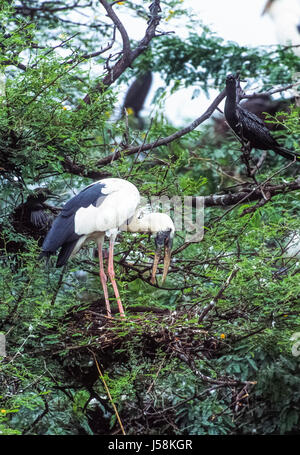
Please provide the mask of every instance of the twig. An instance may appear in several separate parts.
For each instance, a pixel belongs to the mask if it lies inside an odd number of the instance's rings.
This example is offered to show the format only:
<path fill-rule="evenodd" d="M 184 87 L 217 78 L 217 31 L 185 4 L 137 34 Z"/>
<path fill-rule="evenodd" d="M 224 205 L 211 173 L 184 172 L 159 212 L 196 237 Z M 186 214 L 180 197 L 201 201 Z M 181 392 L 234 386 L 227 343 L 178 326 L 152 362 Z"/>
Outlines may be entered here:
<path fill-rule="evenodd" d="M 274 185 L 269 185 L 265 184 L 274 176 L 273 174 L 270 178 L 260 184 L 252 190 L 242 191 L 232 194 L 214 195 L 204 196 L 204 207 L 223 206 L 231 206 L 231 210 L 241 203 L 246 202 L 251 202 L 256 200 L 261 199 L 262 195 L 261 187 L 263 187 L 266 193 L 270 193 L 271 197 L 275 196 L 279 194 L 295 191 L 300 189 L 300 179 L 299 177 L 295 180 L 289 183 L 280 184 Z M 193 207 L 196 207 L 196 196 L 192 201 Z M 222 216 L 224 216 L 229 212 L 225 212 Z"/>
<path fill-rule="evenodd" d="M 155 32 L 160 20 L 160 0 L 154 0 L 149 9 L 150 11 L 148 25 L 144 36 L 135 49 L 131 49 L 128 35 L 122 23 L 117 16 L 112 7 L 106 0 L 99 0 L 105 9 L 109 18 L 110 18 L 119 31 L 121 35 L 123 43 L 123 48 L 122 55 L 112 68 L 110 68 L 106 76 L 102 80 L 102 81 L 95 86 L 94 91 L 102 92 L 114 82 L 118 79 L 118 78 L 127 68 L 131 66 L 133 62 L 149 45 L 152 39 L 156 36 Z M 88 93 L 83 100 L 86 104 L 91 104 L 91 99 Z"/>
<path fill-rule="evenodd" d="M 106 52 L 110 49 L 111 49 L 115 41 L 116 29 L 116 27 L 115 26 L 113 30 L 113 34 L 110 44 L 109 42 L 105 48 L 102 48 L 98 51 L 91 53 L 84 54 L 79 57 L 80 61 L 85 60 L 96 57 Z M 79 58 L 75 58 L 65 62 L 70 65 L 75 62 Z"/>
<path fill-rule="evenodd" d="M 236 266 L 235 266 L 223 285 L 216 295 L 211 301 L 203 310 L 200 316 L 199 315 L 198 323 L 201 323 L 211 309 L 214 308 L 220 298 L 222 298 L 224 292 L 229 286 L 231 282 L 238 272 L 240 267 Z"/>
<path fill-rule="evenodd" d="M 200 117 L 195 120 L 189 125 L 182 129 L 177 131 L 171 135 L 164 138 L 157 139 L 156 141 L 138 146 L 130 147 L 125 151 L 120 151 L 116 153 L 110 155 L 102 159 L 97 162 L 97 166 L 104 166 L 111 163 L 113 161 L 118 159 L 122 156 L 128 156 L 140 152 L 147 151 L 154 148 L 161 146 L 166 145 L 192 131 L 211 116 L 217 107 L 224 98 L 225 96 L 225 90 L 223 90 L 215 99 L 204 113 Z"/>
<path fill-rule="evenodd" d="M 254 168 L 251 172 L 252 177 L 254 174 L 255 176 L 255 174 L 262 166 L 267 156 L 267 151 L 263 151 L 263 152 L 260 157 L 259 161 L 256 163 Z"/>
<path fill-rule="evenodd" d="M 291 89 L 292 88 L 299 85 L 299 81 L 295 83 L 294 83 L 268 91 L 259 93 L 254 92 L 253 94 L 249 95 L 244 94 L 241 98 L 244 99 L 244 98 L 249 99 L 251 99 L 259 97 L 266 95 L 268 96 L 274 94 Z"/>
<path fill-rule="evenodd" d="M 116 407 L 114 403 L 111 395 L 99 365 L 95 355 L 94 352 L 89 349 L 88 349 L 92 354 L 94 358 L 95 363 L 100 377 L 103 383 L 108 396 L 110 401 L 112 405 L 116 416 L 118 421 L 123 435 L 126 435 L 122 422 L 119 415 Z"/>
<path fill-rule="evenodd" d="M 155 377 L 149 387 L 146 392 L 146 394 L 149 394 L 155 383 L 161 370 L 166 359 L 166 357 L 164 357 L 156 373 Z"/>

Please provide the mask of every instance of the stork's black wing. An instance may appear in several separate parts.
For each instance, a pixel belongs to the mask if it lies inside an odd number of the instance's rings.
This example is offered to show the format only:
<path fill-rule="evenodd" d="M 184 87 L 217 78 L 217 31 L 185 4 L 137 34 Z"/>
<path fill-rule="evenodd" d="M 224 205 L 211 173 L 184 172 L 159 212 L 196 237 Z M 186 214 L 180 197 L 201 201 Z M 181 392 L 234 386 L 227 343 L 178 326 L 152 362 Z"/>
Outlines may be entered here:
<path fill-rule="evenodd" d="M 98 182 L 87 187 L 67 202 L 62 209 L 61 213 L 54 221 L 51 228 L 46 237 L 42 246 L 42 256 L 48 256 L 55 253 L 57 249 L 63 246 L 63 251 L 67 250 L 68 252 L 67 258 L 71 255 L 72 250 L 80 236 L 81 235 L 76 234 L 74 222 L 75 215 L 78 210 L 83 207 L 85 208 L 91 205 L 99 205 L 99 199 L 106 197 L 102 190 L 106 185 L 103 183 Z"/>

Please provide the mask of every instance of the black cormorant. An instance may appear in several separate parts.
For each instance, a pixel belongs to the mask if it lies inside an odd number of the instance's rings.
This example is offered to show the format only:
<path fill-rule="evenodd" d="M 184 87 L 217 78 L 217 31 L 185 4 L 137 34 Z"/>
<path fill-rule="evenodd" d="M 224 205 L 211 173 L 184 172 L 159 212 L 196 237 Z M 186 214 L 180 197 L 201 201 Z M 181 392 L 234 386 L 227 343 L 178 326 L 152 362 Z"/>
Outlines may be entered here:
<path fill-rule="evenodd" d="M 254 114 L 242 108 L 242 106 L 238 104 L 237 99 L 238 77 L 231 74 L 226 77 L 226 98 L 224 114 L 228 124 L 238 137 L 244 146 L 250 149 L 255 148 L 263 150 L 272 150 L 276 153 L 290 160 L 300 159 L 300 155 L 282 147 L 271 134 L 269 130 L 261 119 Z"/>
<path fill-rule="evenodd" d="M 141 130 L 144 125 L 143 119 L 140 116 L 140 112 L 143 108 L 145 100 L 149 92 L 152 82 L 152 75 L 151 71 L 147 71 L 147 72 L 138 76 L 131 85 L 127 91 L 122 109 L 122 116 L 125 108 L 128 114 L 132 114 L 138 121 L 138 126 Z"/>
<path fill-rule="evenodd" d="M 28 196 L 25 202 L 17 206 L 11 216 L 13 226 L 18 233 L 28 234 L 34 238 L 39 239 L 45 237 L 45 236 L 51 225 L 54 217 L 53 214 L 57 210 L 45 203 L 46 200 L 52 198 L 57 198 L 58 197 L 47 188 L 36 188 L 31 195 Z"/>
<path fill-rule="evenodd" d="M 290 112 L 290 108 L 295 105 L 296 99 L 295 97 L 285 98 L 274 100 L 270 95 L 264 94 L 259 94 L 253 98 L 248 99 L 241 101 L 240 105 L 244 109 L 251 112 L 257 116 L 264 121 L 268 118 L 268 115 L 275 116 L 279 112 Z M 229 127 L 225 120 L 224 116 L 213 117 L 214 123 L 215 121 L 214 127 L 215 133 L 219 136 L 223 136 L 227 134 Z M 278 123 L 269 122 L 264 125 L 270 130 L 279 131 L 283 129 L 282 123 L 276 124 Z"/>

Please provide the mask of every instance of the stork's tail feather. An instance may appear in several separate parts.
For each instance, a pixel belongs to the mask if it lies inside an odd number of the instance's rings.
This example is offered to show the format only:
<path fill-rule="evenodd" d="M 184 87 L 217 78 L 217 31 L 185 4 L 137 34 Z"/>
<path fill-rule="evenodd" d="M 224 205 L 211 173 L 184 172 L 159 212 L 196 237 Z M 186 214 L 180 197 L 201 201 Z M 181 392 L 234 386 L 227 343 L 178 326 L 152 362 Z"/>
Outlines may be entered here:
<path fill-rule="evenodd" d="M 46 264 L 48 264 L 50 256 L 56 253 L 54 252 L 46 251 L 42 251 L 39 256 L 38 259 L 41 260 L 44 256 L 46 259 Z"/>
<path fill-rule="evenodd" d="M 290 150 L 286 149 L 282 147 L 276 147 L 274 150 L 276 153 L 280 155 L 289 160 L 294 161 L 300 162 L 300 155 L 297 153 Z"/>
<path fill-rule="evenodd" d="M 61 267 L 66 264 L 66 263 L 71 255 L 77 242 L 77 240 L 63 244 L 58 255 L 57 261 L 56 263 L 56 267 Z M 57 252 L 53 251 L 50 251 L 44 250 L 40 253 L 39 258 L 39 260 L 43 258 L 44 256 L 46 259 L 46 265 L 48 264 L 50 256 L 55 254 Z"/>
<path fill-rule="evenodd" d="M 63 244 L 63 245 L 59 253 L 56 265 L 56 267 L 61 267 L 66 264 L 66 263 L 71 255 L 77 242 L 77 239 L 73 241 Z"/>

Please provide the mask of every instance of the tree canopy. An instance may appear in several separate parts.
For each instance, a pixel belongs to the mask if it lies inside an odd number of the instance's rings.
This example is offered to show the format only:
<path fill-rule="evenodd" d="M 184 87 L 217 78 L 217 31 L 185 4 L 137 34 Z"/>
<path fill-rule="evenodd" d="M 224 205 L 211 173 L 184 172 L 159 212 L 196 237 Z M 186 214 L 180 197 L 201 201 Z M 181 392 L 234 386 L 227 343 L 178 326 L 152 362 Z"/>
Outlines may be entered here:
<path fill-rule="evenodd" d="M 1 257 L 0 330 L 6 340 L 6 354 L 0 346 L 0 434 L 156 434 L 169 435 L 290 434 L 299 432 L 300 399 L 298 346 L 300 285 L 299 166 L 270 151 L 252 150 L 250 156 L 224 121 L 221 105 L 225 98 L 225 78 L 230 73 L 240 73 L 241 103 L 268 100 L 260 112 L 273 135 L 287 148 L 299 152 L 299 94 L 300 61 L 290 46 L 245 47 L 218 36 L 187 10 L 183 0 L 124 1 L 92 0 L 5 0 L 0 5 L 0 162 L 1 199 L 0 237 Z M 107 177 L 119 177 L 134 183 L 147 202 L 154 198 L 170 201 L 170 215 L 175 215 L 174 201 L 190 200 L 194 219 L 204 209 L 203 237 L 191 242 L 188 225 L 176 230 L 169 274 L 165 284 L 150 282 L 154 243 L 148 235 L 119 234 L 115 255 L 117 279 L 127 317 L 107 320 L 95 252 L 85 247 L 61 270 L 51 260 L 47 266 L 39 258 L 41 244 L 52 222 L 68 199 L 89 183 Z M 200 105 L 197 117 L 177 128 L 165 114 L 165 99 L 185 87 L 194 87 L 194 98 L 206 95 L 210 101 L 207 110 Z M 139 95 L 143 106 L 149 87 L 124 102 L 126 89 L 149 73 L 158 76 L 144 110 L 135 111 L 133 104 Z M 141 28 L 141 39 L 133 39 L 131 27 Z M 135 83 L 135 90 L 144 85 Z"/>

